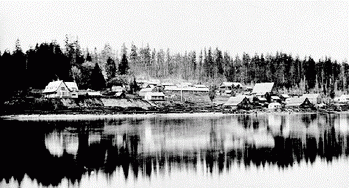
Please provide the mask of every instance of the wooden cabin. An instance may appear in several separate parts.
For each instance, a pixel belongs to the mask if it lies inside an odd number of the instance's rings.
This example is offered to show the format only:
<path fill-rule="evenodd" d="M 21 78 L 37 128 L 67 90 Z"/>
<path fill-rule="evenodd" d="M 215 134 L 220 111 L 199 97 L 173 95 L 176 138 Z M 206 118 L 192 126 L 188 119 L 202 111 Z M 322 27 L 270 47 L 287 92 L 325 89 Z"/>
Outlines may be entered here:
<path fill-rule="evenodd" d="M 235 110 L 239 109 L 243 109 L 248 110 L 252 108 L 251 102 L 250 101 L 246 96 L 242 95 L 238 96 L 229 98 L 227 102 L 223 104 L 223 108 L 226 109 Z"/>
<path fill-rule="evenodd" d="M 286 104 L 285 107 L 290 108 L 294 107 L 299 108 L 314 108 L 315 106 L 315 104 L 311 103 L 308 98 L 301 97 L 297 98 L 299 97 L 291 97 L 293 98 L 289 98 L 286 100 Z"/>

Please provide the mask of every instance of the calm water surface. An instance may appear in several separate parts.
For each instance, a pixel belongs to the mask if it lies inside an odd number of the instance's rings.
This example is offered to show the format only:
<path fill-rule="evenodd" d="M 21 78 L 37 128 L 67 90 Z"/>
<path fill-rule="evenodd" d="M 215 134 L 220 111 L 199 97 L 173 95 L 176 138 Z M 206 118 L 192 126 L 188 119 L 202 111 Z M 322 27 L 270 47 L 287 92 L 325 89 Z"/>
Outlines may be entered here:
<path fill-rule="evenodd" d="M 38 187 L 174 187 L 327 187 L 349 187 L 349 114 L 319 115 L 315 114 L 287 115 L 265 114 L 263 115 L 232 115 L 217 117 L 133 117 L 114 119 L 55 121 L 27 121 L 1 120 L 0 135 L 0 187 L 21 187 L 25 188 Z"/>

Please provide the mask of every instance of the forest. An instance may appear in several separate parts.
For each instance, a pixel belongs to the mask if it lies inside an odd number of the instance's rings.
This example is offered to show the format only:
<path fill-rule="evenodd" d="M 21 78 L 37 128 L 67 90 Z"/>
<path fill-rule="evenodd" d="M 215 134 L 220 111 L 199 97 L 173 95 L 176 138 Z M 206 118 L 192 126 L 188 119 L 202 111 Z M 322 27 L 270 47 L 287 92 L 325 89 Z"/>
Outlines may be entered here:
<path fill-rule="evenodd" d="M 23 52 L 19 39 L 15 43 L 15 47 L 13 51 L 6 50 L 0 53 L 1 72 L 0 74 L 3 81 L 2 99 L 23 95 L 31 89 L 44 89 L 49 82 L 54 80 L 75 81 L 80 89 L 102 90 L 113 85 L 124 84 L 133 84 L 136 78 L 168 80 L 184 80 L 209 85 L 217 85 L 223 81 L 240 82 L 246 85 L 262 82 L 274 82 L 277 88 L 286 92 L 299 91 L 306 93 L 322 93 L 328 97 L 338 92 L 344 93 L 348 92 L 349 66 L 347 61 L 339 62 L 328 57 L 324 59 L 314 60 L 311 56 L 302 58 L 279 52 L 274 55 L 270 54 L 255 54 L 251 55 L 246 53 L 233 55 L 216 48 L 206 47 L 199 51 L 187 51 L 183 54 L 161 49 L 151 49 L 148 43 L 145 47 L 138 47 L 132 43 L 129 50 L 124 43 L 121 47 L 120 52 L 113 50 L 109 44 L 105 44 L 104 48 L 100 51 L 81 48 L 78 40 L 73 40 L 66 35 L 65 43 L 62 47 L 55 41 L 38 44 Z"/>

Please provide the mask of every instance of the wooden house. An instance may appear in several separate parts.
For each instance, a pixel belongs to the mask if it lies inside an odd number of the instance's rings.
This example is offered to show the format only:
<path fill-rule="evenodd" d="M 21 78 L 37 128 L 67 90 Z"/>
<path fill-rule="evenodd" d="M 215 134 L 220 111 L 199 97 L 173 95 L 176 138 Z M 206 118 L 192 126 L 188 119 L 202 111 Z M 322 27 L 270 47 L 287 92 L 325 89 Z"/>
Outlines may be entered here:
<path fill-rule="evenodd" d="M 264 96 L 268 93 L 271 94 L 273 90 L 274 86 L 274 83 L 272 82 L 268 83 L 259 83 L 255 84 L 254 88 L 253 86 L 252 94 L 258 96 Z"/>
<path fill-rule="evenodd" d="M 164 101 L 165 99 L 165 94 L 164 96 L 163 92 L 149 92 L 145 93 L 144 99 L 146 100 L 155 101 Z"/>
<path fill-rule="evenodd" d="M 223 104 L 223 108 L 226 109 L 228 109 L 227 108 L 232 110 L 241 109 L 245 109 L 247 110 L 252 108 L 252 106 L 250 101 L 246 96 L 242 95 L 238 96 L 229 98 L 227 102 Z"/>
<path fill-rule="evenodd" d="M 322 99 L 320 94 L 304 94 L 300 97 L 304 98 L 308 98 L 309 101 L 314 104 L 318 104 L 322 103 Z"/>
<path fill-rule="evenodd" d="M 140 90 L 138 94 L 139 94 L 140 97 L 145 97 L 146 93 L 153 92 L 153 89 L 155 88 L 144 88 Z"/>
<path fill-rule="evenodd" d="M 65 82 L 60 80 L 58 81 L 54 81 L 49 83 L 45 88 L 43 92 L 44 96 L 47 98 L 78 98 L 78 88 L 76 83 L 74 82 Z"/>
<path fill-rule="evenodd" d="M 237 82 L 223 82 L 219 87 L 219 93 L 223 94 L 230 95 L 233 89 L 236 88 L 242 88 L 242 84 Z"/>
<path fill-rule="evenodd" d="M 293 98 L 289 98 L 286 100 L 286 104 L 285 107 L 290 108 L 294 107 L 299 108 L 314 108 L 315 106 L 314 104 L 310 102 L 308 98 L 301 97 L 297 98 L 299 97 L 291 97 Z"/>

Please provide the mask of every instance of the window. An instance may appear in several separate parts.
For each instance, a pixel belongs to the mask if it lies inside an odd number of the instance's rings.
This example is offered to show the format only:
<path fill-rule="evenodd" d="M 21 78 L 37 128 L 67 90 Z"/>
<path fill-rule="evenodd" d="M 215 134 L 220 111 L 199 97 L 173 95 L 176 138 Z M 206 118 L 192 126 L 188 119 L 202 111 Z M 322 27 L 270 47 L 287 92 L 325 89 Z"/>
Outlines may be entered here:
<path fill-rule="evenodd" d="M 65 87 L 61 87 L 61 90 L 65 90 Z"/>

